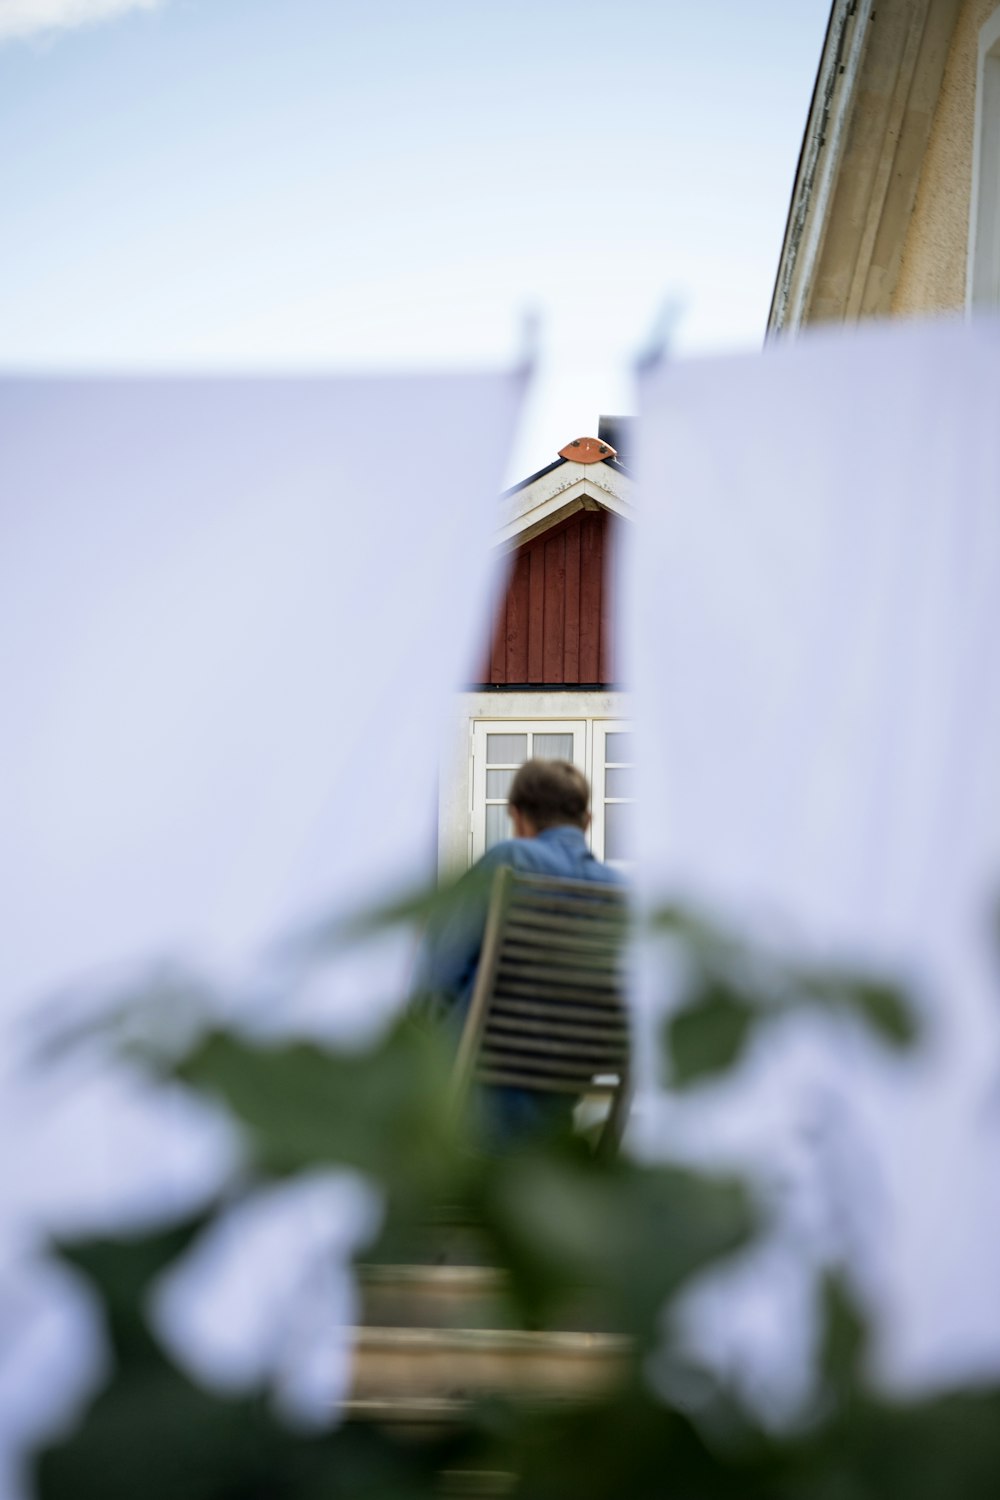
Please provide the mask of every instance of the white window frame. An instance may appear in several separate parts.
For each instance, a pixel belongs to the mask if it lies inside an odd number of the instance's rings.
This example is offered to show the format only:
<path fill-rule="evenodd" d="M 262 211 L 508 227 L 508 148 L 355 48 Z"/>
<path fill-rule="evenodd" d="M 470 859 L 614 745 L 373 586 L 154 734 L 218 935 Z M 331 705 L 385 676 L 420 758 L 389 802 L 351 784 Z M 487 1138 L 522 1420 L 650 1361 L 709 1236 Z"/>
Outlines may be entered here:
<path fill-rule="evenodd" d="M 1000 13 L 999 9 L 980 30 L 978 56 L 973 164 L 966 285 L 966 305 L 969 312 L 978 307 L 1000 307 Z"/>
<path fill-rule="evenodd" d="M 592 847 L 597 857 L 619 869 L 631 868 L 629 862 L 618 860 L 607 860 L 605 854 L 605 809 L 608 802 L 631 804 L 635 799 L 617 797 L 609 798 L 605 796 L 605 773 L 607 766 L 607 736 L 614 733 L 634 733 L 635 727 L 631 721 L 619 719 L 595 720 L 592 725 L 589 777 L 592 789 Z"/>
<path fill-rule="evenodd" d="M 571 734 L 573 738 L 572 762 L 586 775 L 588 762 L 588 725 L 586 720 L 542 719 L 515 720 L 504 718 L 491 718 L 474 720 L 472 738 L 472 800 L 471 837 L 473 862 L 481 857 L 486 850 L 486 808 L 498 799 L 488 799 L 486 793 L 487 751 L 487 739 L 489 735 L 499 734 L 508 735 Z M 532 755 L 532 744 L 529 739 L 528 756 Z"/>
<path fill-rule="evenodd" d="M 490 720 L 505 725 L 526 721 L 559 723 L 584 720 L 630 720 L 632 706 L 628 693 L 610 689 L 557 689 L 548 687 L 532 690 L 474 689 L 454 695 L 453 717 L 446 731 L 440 763 L 438 806 L 438 862 L 441 878 L 452 878 L 473 863 L 473 737 L 476 720 Z M 590 774 L 592 755 L 588 754 L 585 773 Z"/>

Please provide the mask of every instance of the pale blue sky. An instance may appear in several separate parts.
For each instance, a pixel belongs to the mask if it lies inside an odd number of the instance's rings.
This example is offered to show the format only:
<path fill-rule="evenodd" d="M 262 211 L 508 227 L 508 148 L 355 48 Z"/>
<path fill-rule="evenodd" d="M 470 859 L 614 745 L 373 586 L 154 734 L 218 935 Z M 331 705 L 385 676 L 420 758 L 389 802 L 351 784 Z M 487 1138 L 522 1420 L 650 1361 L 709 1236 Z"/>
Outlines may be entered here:
<path fill-rule="evenodd" d="M 0 242 L 0 362 L 5 366 L 343 367 L 509 360 L 527 308 L 542 314 L 542 356 L 531 409 L 512 465 L 512 478 L 545 463 L 568 438 L 596 429 L 597 412 L 629 405 L 629 362 L 668 299 L 681 305 L 677 352 L 755 346 L 763 335 L 792 179 L 829 7 L 828 0 L 659 0 L 507 0 L 503 5 L 450 0 L 171 0 L 127 10 L 131 0 L 0 0 L 0 38 L 22 18 L 120 7 L 124 13 L 92 24 L 12 36 L 0 42 Z"/>

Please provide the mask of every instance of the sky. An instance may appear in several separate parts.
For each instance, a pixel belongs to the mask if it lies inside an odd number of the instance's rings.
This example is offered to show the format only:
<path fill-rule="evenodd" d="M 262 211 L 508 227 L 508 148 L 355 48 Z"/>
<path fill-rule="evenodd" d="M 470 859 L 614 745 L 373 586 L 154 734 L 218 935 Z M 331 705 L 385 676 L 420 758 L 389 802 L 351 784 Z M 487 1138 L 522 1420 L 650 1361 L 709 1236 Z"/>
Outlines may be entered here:
<path fill-rule="evenodd" d="M 534 346 L 538 374 L 509 470 L 512 481 L 547 463 L 570 438 L 596 431 L 598 413 L 629 411 L 633 360 L 665 326 L 671 355 L 758 347 L 763 337 L 794 173 L 829 8 L 828 0 L 620 0 L 613 6 L 588 0 L 206 0 L 0 0 L 0 368 L 17 369 L 354 369 L 509 363 Z M 447 450 L 447 434 L 428 434 L 428 448 Z"/>

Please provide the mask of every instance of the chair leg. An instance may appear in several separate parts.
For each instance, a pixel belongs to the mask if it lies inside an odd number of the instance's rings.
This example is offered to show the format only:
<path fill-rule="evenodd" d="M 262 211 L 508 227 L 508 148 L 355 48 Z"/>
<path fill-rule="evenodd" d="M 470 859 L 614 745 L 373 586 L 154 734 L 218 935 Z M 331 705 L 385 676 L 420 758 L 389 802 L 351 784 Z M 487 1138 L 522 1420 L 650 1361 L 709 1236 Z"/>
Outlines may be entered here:
<path fill-rule="evenodd" d="M 631 1101 L 631 1086 L 628 1078 L 623 1078 L 614 1095 L 607 1119 L 596 1147 L 595 1154 L 602 1159 L 611 1159 L 616 1155 L 620 1147 Z"/>

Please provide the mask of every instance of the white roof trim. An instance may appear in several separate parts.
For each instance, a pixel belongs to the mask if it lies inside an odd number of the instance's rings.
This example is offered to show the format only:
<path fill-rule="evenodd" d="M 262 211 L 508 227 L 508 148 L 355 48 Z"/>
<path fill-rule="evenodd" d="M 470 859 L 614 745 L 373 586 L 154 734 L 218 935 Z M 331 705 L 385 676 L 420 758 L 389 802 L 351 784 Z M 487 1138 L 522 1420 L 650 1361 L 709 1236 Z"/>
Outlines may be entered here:
<path fill-rule="evenodd" d="M 834 0 L 793 194 L 769 321 L 769 332 L 792 331 L 806 323 L 851 321 L 890 313 L 908 229 L 952 41 L 964 0 Z"/>
<path fill-rule="evenodd" d="M 804 320 L 825 235 L 829 213 L 843 157 L 848 123 L 853 106 L 865 48 L 867 44 L 873 0 L 834 0 L 811 106 L 789 216 L 769 322 L 772 330 L 798 327 Z"/>
<path fill-rule="evenodd" d="M 603 508 L 625 519 L 633 519 L 632 494 L 635 481 L 602 463 L 585 465 L 572 461 L 567 461 L 551 471 L 544 473 L 529 485 L 503 497 L 500 509 L 501 522 L 494 535 L 494 546 L 512 547 L 520 544 L 583 509 Z"/>

